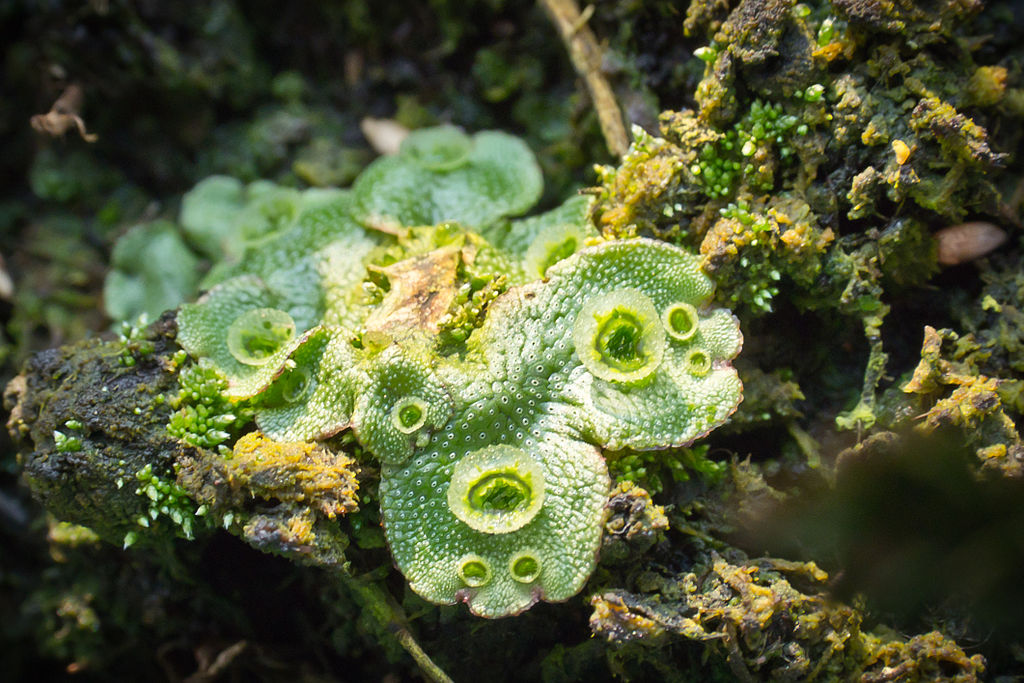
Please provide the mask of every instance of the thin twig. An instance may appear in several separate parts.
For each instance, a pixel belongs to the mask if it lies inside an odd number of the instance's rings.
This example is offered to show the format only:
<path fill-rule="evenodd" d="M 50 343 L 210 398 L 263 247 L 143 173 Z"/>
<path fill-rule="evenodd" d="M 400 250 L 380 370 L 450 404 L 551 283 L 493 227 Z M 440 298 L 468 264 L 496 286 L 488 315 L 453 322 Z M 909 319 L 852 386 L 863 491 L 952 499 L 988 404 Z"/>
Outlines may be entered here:
<path fill-rule="evenodd" d="M 618 157 L 622 157 L 628 149 L 629 141 L 623 122 L 622 115 L 611 88 L 601 70 L 602 54 L 595 36 L 586 23 L 593 10 L 590 6 L 581 14 L 575 0 L 540 0 L 543 6 L 558 29 L 562 39 L 568 49 L 571 60 L 576 70 L 584 80 L 596 110 L 602 132 L 609 150 Z"/>
<path fill-rule="evenodd" d="M 418 643 L 406 625 L 406 618 L 402 610 L 380 586 L 367 580 L 362 580 L 344 571 L 340 573 L 346 585 L 364 610 L 369 610 L 379 624 L 395 637 L 402 646 L 413 658 L 426 678 L 435 683 L 453 683 L 452 679 L 438 666 L 431 659 Z"/>

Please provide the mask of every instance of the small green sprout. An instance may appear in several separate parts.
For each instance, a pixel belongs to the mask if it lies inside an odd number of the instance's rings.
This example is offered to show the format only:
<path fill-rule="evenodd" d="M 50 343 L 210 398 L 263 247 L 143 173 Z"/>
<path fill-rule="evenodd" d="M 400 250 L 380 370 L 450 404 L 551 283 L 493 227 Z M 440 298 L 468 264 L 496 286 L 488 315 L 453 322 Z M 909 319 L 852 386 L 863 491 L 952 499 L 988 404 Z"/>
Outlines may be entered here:
<path fill-rule="evenodd" d="M 821 22 L 817 36 L 817 42 L 818 46 L 823 47 L 829 44 L 832 40 L 836 32 L 835 19 L 832 17 L 828 17 Z"/>
<path fill-rule="evenodd" d="M 765 232 L 771 230 L 774 224 L 768 217 L 757 213 L 752 213 L 749 206 L 746 202 L 740 201 L 741 202 L 731 203 L 719 210 L 719 214 L 725 218 L 731 218 L 737 220 L 743 225 L 750 228 L 754 232 Z"/>
<path fill-rule="evenodd" d="M 56 451 L 63 453 L 78 452 L 83 449 L 83 444 L 80 438 L 76 436 L 69 436 L 59 431 L 54 431 L 53 435 Z"/>
<path fill-rule="evenodd" d="M 802 94 L 802 99 L 809 103 L 814 103 L 821 100 L 825 89 L 823 85 L 819 84 L 814 84 L 805 89 Z"/>
<path fill-rule="evenodd" d="M 228 429 L 231 425 L 242 426 L 251 418 L 251 411 L 242 404 L 237 404 L 224 397 L 222 392 L 228 384 L 214 370 L 197 365 L 187 365 L 179 374 L 180 389 L 178 395 L 170 400 L 170 405 L 177 410 L 171 415 L 167 429 L 170 435 L 194 446 L 212 449 L 232 437 Z"/>
<path fill-rule="evenodd" d="M 694 51 L 694 56 L 706 63 L 711 63 L 715 61 L 718 53 L 716 49 L 710 46 L 702 46 Z"/>
<path fill-rule="evenodd" d="M 142 313 L 132 322 L 124 321 L 120 323 L 119 340 L 122 346 L 122 352 L 119 360 L 121 365 L 128 367 L 134 366 L 139 358 L 152 354 L 155 348 L 153 343 L 145 338 L 145 332 L 149 322 L 147 313 Z"/>
<path fill-rule="evenodd" d="M 803 124 L 799 124 L 796 115 L 785 114 L 781 104 L 764 103 L 756 99 L 746 114 L 716 141 L 703 145 L 698 153 L 698 161 L 690 166 L 690 171 L 699 181 L 707 195 L 713 199 L 732 196 L 741 180 L 747 181 L 754 190 L 769 191 L 775 179 L 763 170 L 763 156 L 774 151 L 783 162 L 793 157 L 792 136 L 806 135 L 809 129 Z M 821 94 L 815 85 L 806 90 L 813 92 L 809 101 L 820 99 Z"/>
<path fill-rule="evenodd" d="M 139 527 L 147 529 L 162 516 L 168 518 L 176 525 L 181 536 L 192 541 L 199 523 L 197 518 L 203 517 L 207 512 L 205 504 L 197 507 L 187 492 L 173 481 L 166 480 L 154 473 L 150 463 L 135 474 L 139 485 L 135 493 L 149 500 L 147 512 L 139 516 L 136 521 Z M 139 532 L 134 530 L 127 533 L 124 539 L 124 548 L 134 544 L 139 539 Z"/>

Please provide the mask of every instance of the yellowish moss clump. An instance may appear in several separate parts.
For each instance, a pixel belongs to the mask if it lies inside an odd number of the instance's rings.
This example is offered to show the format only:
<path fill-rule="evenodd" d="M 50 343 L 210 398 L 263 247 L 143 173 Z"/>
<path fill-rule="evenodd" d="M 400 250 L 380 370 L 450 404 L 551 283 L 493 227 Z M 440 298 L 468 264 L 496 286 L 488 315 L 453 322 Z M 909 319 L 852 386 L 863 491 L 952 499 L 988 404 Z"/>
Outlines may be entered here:
<path fill-rule="evenodd" d="M 920 361 L 911 378 L 903 387 L 903 392 L 917 397 L 917 414 L 921 416 L 916 425 L 918 431 L 927 433 L 949 426 L 963 430 L 969 443 L 974 447 L 984 470 L 997 471 L 1006 476 L 1019 477 L 1024 475 L 1024 445 L 1013 421 L 1006 413 L 1000 390 L 1001 380 L 981 373 L 959 358 L 957 343 L 960 337 L 950 329 L 938 330 L 926 325 Z M 968 348 L 972 340 L 968 337 L 962 347 Z"/>
<path fill-rule="evenodd" d="M 823 591 L 829 576 L 812 562 L 802 563 L 767 558 L 747 563 L 733 563 L 712 555 L 705 571 L 690 573 L 666 583 L 661 593 L 650 597 L 616 590 L 593 596 L 591 626 L 595 633 L 613 642 L 643 641 L 649 644 L 674 638 L 704 642 L 711 650 L 720 650 L 736 680 L 893 680 L 890 672 L 899 671 L 899 680 L 974 681 L 985 671 L 984 659 L 979 655 L 968 656 L 954 641 L 936 631 L 906 639 L 890 633 L 879 634 L 862 631 L 863 614 L 856 608 L 831 601 Z"/>
<path fill-rule="evenodd" d="M 233 449 L 232 458 L 224 461 L 228 477 L 226 484 L 233 489 L 246 490 L 256 497 L 304 504 L 317 510 L 329 518 L 355 511 L 358 507 L 356 493 L 358 486 L 353 467 L 355 462 L 343 453 L 334 453 L 322 445 L 303 442 L 282 443 L 270 440 L 259 432 L 251 432 L 238 440 Z"/>

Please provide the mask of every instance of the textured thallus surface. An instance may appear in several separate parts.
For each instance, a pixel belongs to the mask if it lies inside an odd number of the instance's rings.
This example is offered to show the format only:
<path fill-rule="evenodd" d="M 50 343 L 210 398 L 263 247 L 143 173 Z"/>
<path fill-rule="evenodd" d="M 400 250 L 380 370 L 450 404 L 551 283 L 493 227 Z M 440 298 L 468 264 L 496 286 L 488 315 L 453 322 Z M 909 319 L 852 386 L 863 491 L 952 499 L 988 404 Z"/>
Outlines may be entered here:
<path fill-rule="evenodd" d="M 739 349 L 741 339 L 734 318 L 724 311 L 700 312 L 700 330 L 684 343 L 670 337 L 664 358 L 648 382 L 632 387 L 594 378 L 583 366 L 574 346 L 573 329 L 581 308 L 588 299 L 625 289 L 637 289 L 651 299 L 659 315 L 677 301 L 700 307 L 713 291 L 710 281 L 699 272 L 696 258 L 656 241 L 636 240 L 592 247 L 548 270 L 551 279 L 511 290 L 494 302 L 484 326 L 470 338 L 467 360 L 450 362 L 438 371 L 455 396 L 455 417 L 433 436 L 428 446 L 405 464 L 384 466 L 380 492 L 387 533 L 396 561 L 416 591 L 435 603 L 465 599 L 474 613 L 496 617 L 521 611 L 538 599 L 563 600 L 575 594 L 594 568 L 608 483 L 607 470 L 596 446 L 647 448 L 688 443 L 726 418 L 739 402 L 741 386 L 734 370 L 725 364 Z M 480 533 L 465 524 L 448 508 L 447 491 L 455 464 L 465 455 L 497 442 L 520 448 L 541 464 L 546 491 L 540 512 L 521 529 L 501 534 Z M 511 576 L 508 566 L 513 556 L 526 550 L 535 554 L 542 568 L 535 581 L 519 582 Z M 458 575 L 458 565 L 468 556 L 477 556 L 489 566 L 491 578 L 483 586 L 471 587 Z M 712 357 L 712 369 L 700 378 L 687 373 L 686 358 L 697 348 Z"/>
<path fill-rule="evenodd" d="M 472 149 L 459 165 L 440 173 L 411 160 L 410 150 L 418 133 L 411 133 L 398 155 L 379 159 L 360 175 L 352 188 L 356 198 L 356 213 L 371 224 L 396 224 L 401 226 L 434 225 L 447 221 L 456 221 L 468 226 L 484 226 L 504 217 L 525 212 L 538 200 L 542 189 L 542 175 L 531 151 L 521 140 L 502 132 L 486 131 L 472 136 Z"/>
<path fill-rule="evenodd" d="M 328 437 L 349 426 L 353 408 L 353 397 L 358 378 L 355 368 L 355 355 L 346 333 L 338 328 L 315 328 L 307 342 L 295 350 L 290 357 L 296 367 L 285 369 L 277 380 L 267 390 L 261 400 L 256 415 L 257 424 L 266 435 L 275 440 L 285 442 L 314 440 Z"/>
<path fill-rule="evenodd" d="M 497 617 L 521 612 L 539 599 L 565 600 L 578 592 L 595 567 L 610 479 L 599 447 L 653 449 L 689 443 L 726 419 L 741 400 L 741 385 L 729 362 L 742 344 L 737 322 L 727 311 L 707 309 L 713 285 L 699 270 L 697 258 L 662 242 L 641 239 L 585 245 L 600 240 L 588 217 L 590 199 L 580 196 L 545 214 L 511 222 L 508 217 L 526 211 L 539 197 L 542 182 L 536 161 L 522 142 L 502 133 L 465 134 L 447 127 L 412 133 L 399 154 L 374 161 L 349 192 L 334 193 L 319 209 L 307 209 L 288 227 L 263 234 L 233 263 L 221 263 L 206 279 L 214 288 L 179 313 L 179 341 L 192 356 L 225 376 L 230 399 L 251 401 L 259 428 L 276 441 L 317 441 L 350 426 L 363 446 L 381 461 L 380 501 L 386 534 L 398 566 L 418 593 L 434 603 L 467 602 L 474 613 Z M 450 314 L 466 322 L 467 340 L 441 344 L 437 329 Z M 205 189 L 233 206 L 240 187 L 211 185 Z M 680 311 L 677 330 L 666 328 L 672 310 Z M 259 325 L 268 320 L 278 325 L 261 336 Z M 492 301 L 481 287 L 505 292 Z"/>
<path fill-rule="evenodd" d="M 340 292 L 347 292 L 363 278 L 362 260 L 377 243 L 350 217 L 347 200 L 302 214 L 294 225 L 272 240 L 247 253 L 239 263 L 219 273 L 220 283 L 215 285 L 194 304 L 184 304 L 178 313 L 179 343 L 193 356 L 222 373 L 228 381 L 227 396 L 238 399 L 251 397 L 263 391 L 284 369 L 285 363 L 301 344 L 310 340 L 305 334 L 325 317 L 326 302 L 336 304 Z M 296 326 L 296 336 L 259 365 L 246 365 L 238 361 L 228 349 L 227 332 L 233 322 L 253 308 L 281 309 L 291 316 Z"/>

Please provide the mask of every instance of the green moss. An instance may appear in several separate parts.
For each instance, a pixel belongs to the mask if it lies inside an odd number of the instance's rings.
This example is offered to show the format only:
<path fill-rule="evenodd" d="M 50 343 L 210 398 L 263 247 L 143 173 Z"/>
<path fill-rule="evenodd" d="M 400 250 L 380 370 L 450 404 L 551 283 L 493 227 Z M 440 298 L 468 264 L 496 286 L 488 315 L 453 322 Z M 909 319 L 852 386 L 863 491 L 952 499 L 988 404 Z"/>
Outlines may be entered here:
<path fill-rule="evenodd" d="M 618 645 L 617 652 L 627 667 L 647 653 L 627 650 L 627 643 L 655 644 L 678 639 L 702 644 L 706 658 L 727 662 L 732 674 L 755 680 L 759 676 L 790 675 L 809 678 L 836 679 L 877 675 L 896 666 L 916 677 L 935 680 L 971 680 L 985 672 L 985 662 L 979 655 L 969 656 L 960 646 L 935 631 L 907 639 L 885 631 L 872 632 L 863 628 L 863 614 L 855 607 L 830 601 L 822 588 L 829 575 L 812 563 L 799 563 L 767 558 L 751 561 L 729 562 L 715 555 L 702 559 L 699 570 L 682 576 L 651 578 L 657 590 L 642 595 L 625 591 L 610 591 L 592 596 L 591 626 L 596 634 Z"/>
<path fill-rule="evenodd" d="M 178 529 L 177 533 L 189 540 L 193 539 L 196 528 L 202 523 L 198 520 L 206 514 L 207 508 L 202 505 L 197 506 L 187 492 L 173 481 L 162 478 L 153 472 L 152 465 L 148 464 L 134 475 L 139 484 L 135 490 L 136 494 L 145 498 L 148 506 L 147 511 L 136 519 L 138 526 L 147 529 L 162 516 L 168 518 Z M 125 549 L 139 541 L 140 531 L 129 531 L 125 536 L 123 542 Z"/>
<path fill-rule="evenodd" d="M 138 333 L 132 344 L 148 346 L 148 353 L 135 355 L 133 364 L 124 363 L 125 345 L 120 341 L 103 342 L 95 340 L 34 357 L 26 364 L 25 375 L 7 392 L 8 407 L 17 407 L 10 423 L 18 439 L 31 444 L 21 461 L 27 484 L 58 519 L 87 526 L 106 540 L 120 544 L 128 531 L 138 531 L 137 519 L 150 508 L 136 493 L 136 473 L 148 467 L 157 472 L 171 471 L 174 451 L 180 445 L 165 431 L 171 409 L 164 397 L 179 390 L 172 322 L 164 319 Z"/>
<path fill-rule="evenodd" d="M 918 432 L 929 434 L 938 430 L 951 428 L 961 433 L 966 444 L 976 452 L 982 471 L 996 472 L 1008 477 L 1019 477 L 1023 473 L 1020 458 L 1024 453 L 1024 446 L 1016 426 L 1007 411 L 1016 412 L 1015 391 L 1005 392 L 1007 388 L 1002 380 L 984 374 L 977 365 L 985 363 L 987 354 L 979 349 L 975 338 L 969 335 L 962 338 L 950 329 L 939 330 L 925 326 L 920 362 L 909 379 L 901 388 L 904 393 L 913 396 L 912 409 L 919 420 L 915 427 Z M 890 403 L 887 416 L 903 418 L 892 421 L 897 425 L 906 421 L 905 412 Z M 1009 405 L 1004 405 L 1003 395 L 1009 399 Z M 1014 378 L 1011 382 L 1016 384 L 1021 380 Z M 1004 393 L 999 390 L 1003 383 Z"/>
<path fill-rule="evenodd" d="M 52 147 L 41 150 L 35 157 L 29 170 L 28 180 L 34 194 L 41 199 L 46 199 L 63 204 L 90 203 L 126 181 L 116 171 L 100 164 L 94 156 L 81 149 L 61 153 L 58 149 Z"/>
<path fill-rule="evenodd" d="M 60 431 L 54 431 L 53 436 L 54 444 L 57 451 L 61 453 L 72 453 L 81 451 L 83 447 L 81 439 L 75 436 L 69 436 Z"/>
<path fill-rule="evenodd" d="M 707 196 L 712 199 L 734 196 L 741 183 L 756 191 L 770 191 L 775 186 L 775 173 L 771 165 L 794 160 L 794 150 L 790 143 L 791 136 L 808 135 L 808 125 L 799 123 L 797 116 L 783 113 L 782 105 L 755 100 L 742 118 L 713 143 L 704 146 L 697 152 L 697 159 L 690 167 L 690 171 L 698 180 Z M 808 102 L 818 102 L 824 87 L 816 84 L 797 96 Z"/>
<path fill-rule="evenodd" d="M 194 364 L 188 364 L 179 372 L 178 379 L 180 387 L 178 394 L 167 403 L 176 410 L 171 415 L 167 425 L 168 434 L 194 446 L 206 448 L 213 448 L 232 438 L 229 429 L 242 429 L 251 417 L 251 413 L 245 406 L 236 404 L 225 398 L 223 392 L 228 384 L 214 371 Z"/>
<path fill-rule="evenodd" d="M 716 462 L 708 458 L 708 447 L 703 445 L 686 448 L 678 448 L 662 452 L 638 452 L 626 451 L 610 454 L 608 462 L 610 474 L 617 484 L 629 482 L 639 485 L 652 494 L 658 494 L 671 488 L 674 483 L 689 481 L 695 476 L 712 483 L 717 483 L 724 475 L 726 467 L 725 463 Z"/>
<path fill-rule="evenodd" d="M 694 6 L 687 23 L 690 31 L 704 30 L 711 44 L 698 55 L 706 64 L 697 92 L 698 112 L 664 112 L 660 139 L 640 133 L 618 169 L 605 168 L 593 218 L 606 236 L 651 234 L 699 248 L 706 255 L 724 303 L 759 314 L 771 311 L 773 299 L 793 283 L 799 306 L 856 312 L 851 293 L 861 291 L 880 309 L 883 286 L 917 284 L 935 271 L 932 247 L 921 225 L 939 226 L 974 211 L 1000 221 L 996 185 L 1017 138 L 991 132 L 1016 127 L 997 108 L 998 97 L 977 94 L 1001 72 L 968 60 L 949 70 L 943 52 L 958 21 L 973 14 L 979 6 L 926 9 L 899 3 L 808 3 L 794 12 L 782 3 L 747 3 L 731 9 Z M 970 116 L 962 112 L 965 91 L 978 103 Z M 838 241 L 840 212 L 855 222 L 841 226 L 848 239 Z M 864 241 L 874 242 L 883 254 L 868 257 Z M 902 46 L 921 47 L 910 54 Z M 879 271 L 890 281 L 878 283 Z"/>

